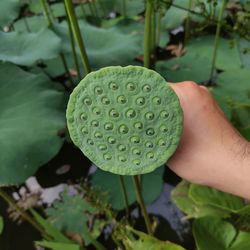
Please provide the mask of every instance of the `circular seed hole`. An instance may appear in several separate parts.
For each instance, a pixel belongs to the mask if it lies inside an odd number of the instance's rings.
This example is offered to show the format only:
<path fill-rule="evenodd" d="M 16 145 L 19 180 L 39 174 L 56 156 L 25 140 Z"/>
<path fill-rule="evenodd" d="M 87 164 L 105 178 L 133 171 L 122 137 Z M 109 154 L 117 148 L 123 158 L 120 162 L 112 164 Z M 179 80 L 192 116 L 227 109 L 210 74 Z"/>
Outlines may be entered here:
<path fill-rule="evenodd" d="M 162 112 L 161 110 L 160 116 L 165 119 L 167 119 L 169 117 L 169 113 L 168 112 L 163 110 Z"/>
<path fill-rule="evenodd" d="M 99 145 L 98 146 L 99 150 L 103 151 L 107 149 L 107 146 L 105 144 L 101 144 Z"/>
<path fill-rule="evenodd" d="M 118 156 L 118 159 L 122 162 L 124 162 L 128 159 L 124 156 Z"/>
<path fill-rule="evenodd" d="M 133 154 L 136 155 L 141 155 L 141 151 L 138 149 L 136 148 L 132 150 Z"/>
<path fill-rule="evenodd" d="M 138 129 L 142 129 L 143 128 L 143 124 L 141 122 L 138 122 L 134 123 L 134 128 Z"/>
<path fill-rule="evenodd" d="M 161 139 L 158 141 L 158 145 L 161 146 L 166 146 L 166 144 L 165 140 Z"/>
<path fill-rule="evenodd" d="M 87 142 L 89 145 L 94 145 L 94 143 L 92 139 L 88 139 Z"/>
<path fill-rule="evenodd" d="M 147 84 L 143 86 L 142 90 L 145 92 L 150 92 L 151 90 L 151 86 Z"/>
<path fill-rule="evenodd" d="M 145 114 L 145 118 L 148 120 L 153 120 L 154 118 L 154 113 L 152 112 L 148 112 Z"/>
<path fill-rule="evenodd" d="M 119 117 L 119 113 L 114 109 L 111 109 L 109 114 L 110 114 L 111 117 L 115 118 Z"/>
<path fill-rule="evenodd" d="M 90 106 L 92 104 L 92 100 L 88 97 L 86 97 L 87 98 L 84 98 L 83 102 L 85 103 L 83 104 Z"/>
<path fill-rule="evenodd" d="M 154 157 L 154 153 L 152 152 L 148 152 L 146 155 L 148 159 L 153 159 Z"/>
<path fill-rule="evenodd" d="M 146 134 L 149 136 L 151 136 L 155 134 L 155 132 L 153 128 L 150 128 L 146 130 Z"/>
<path fill-rule="evenodd" d="M 109 84 L 110 89 L 113 90 L 117 90 L 118 89 L 118 85 L 116 83 L 112 82 Z"/>
<path fill-rule="evenodd" d="M 141 162 L 139 159 L 135 159 L 134 161 L 133 159 L 133 163 L 138 166 L 139 164 L 140 166 Z"/>
<path fill-rule="evenodd" d="M 100 87 L 95 87 L 95 88 L 94 92 L 99 95 L 101 95 L 103 93 L 103 89 Z"/>
<path fill-rule="evenodd" d="M 145 146 L 148 148 L 153 148 L 153 146 L 154 146 L 152 142 L 148 141 L 145 143 Z"/>
<path fill-rule="evenodd" d="M 87 114 L 86 113 L 82 113 L 80 117 L 82 121 L 83 120 L 87 120 Z"/>
<path fill-rule="evenodd" d="M 91 120 L 91 125 L 94 127 L 98 127 L 99 126 L 99 122 L 97 120 L 93 120 L 92 122 Z"/>
<path fill-rule="evenodd" d="M 157 96 L 153 98 L 153 103 L 156 105 L 160 105 L 161 103 L 161 98 Z"/>
<path fill-rule="evenodd" d="M 129 130 L 127 126 L 125 125 L 121 125 L 119 128 L 119 132 L 123 134 L 127 134 Z"/>
<path fill-rule="evenodd" d="M 113 128 L 113 124 L 111 122 L 107 122 L 107 124 L 106 122 L 104 126 L 105 130 L 112 130 Z"/>
<path fill-rule="evenodd" d="M 117 102 L 121 104 L 125 104 L 127 102 L 127 98 L 123 95 L 121 95 L 117 97 Z"/>
<path fill-rule="evenodd" d="M 115 144 L 116 141 L 115 138 L 110 136 L 109 138 L 108 136 L 108 142 L 111 144 Z"/>
<path fill-rule="evenodd" d="M 135 84 L 131 83 L 128 83 L 126 86 L 127 90 L 132 91 L 136 90 L 135 89 Z"/>
<path fill-rule="evenodd" d="M 129 118 L 134 118 L 136 115 L 136 111 L 133 109 L 129 109 L 128 111 L 127 109 L 126 116 Z"/>
<path fill-rule="evenodd" d="M 103 137 L 102 133 L 98 132 L 95 132 L 94 136 L 96 136 L 94 137 L 99 139 Z"/>
<path fill-rule="evenodd" d="M 106 97 L 103 97 L 101 100 L 101 102 L 105 105 L 106 105 L 110 104 L 110 100 Z"/>
<path fill-rule="evenodd" d="M 145 103 L 145 98 L 144 97 L 140 97 L 136 99 L 136 104 L 140 106 L 143 106 Z"/>
<path fill-rule="evenodd" d="M 88 131 L 86 127 L 83 127 L 81 130 L 83 134 L 88 134 Z"/>
<path fill-rule="evenodd" d="M 118 150 L 122 152 L 126 150 L 126 146 L 122 144 L 121 143 L 118 147 Z"/>
<path fill-rule="evenodd" d="M 109 154 L 107 153 L 103 155 L 103 158 L 106 160 L 111 160 L 112 158 L 113 157 Z"/>
<path fill-rule="evenodd" d="M 168 132 L 168 130 L 167 126 L 163 125 L 160 127 L 160 131 L 164 133 Z"/>
<path fill-rule="evenodd" d="M 132 136 L 130 139 L 131 142 L 136 144 L 140 143 L 140 139 L 139 136 Z"/>
<path fill-rule="evenodd" d="M 101 113 L 100 109 L 98 107 L 94 107 L 92 110 L 95 115 L 100 115 Z"/>

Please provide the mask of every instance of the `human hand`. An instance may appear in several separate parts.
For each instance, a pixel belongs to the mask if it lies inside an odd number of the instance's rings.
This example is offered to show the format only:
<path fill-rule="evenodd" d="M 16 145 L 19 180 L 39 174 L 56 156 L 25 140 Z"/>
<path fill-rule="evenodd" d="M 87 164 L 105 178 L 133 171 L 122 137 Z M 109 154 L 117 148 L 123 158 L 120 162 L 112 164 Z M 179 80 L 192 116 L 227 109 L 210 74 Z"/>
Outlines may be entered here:
<path fill-rule="evenodd" d="M 174 172 L 183 178 L 191 182 L 217 188 L 223 191 L 227 192 L 247 198 L 250 198 L 250 143 L 243 138 L 233 127 L 228 121 L 206 87 L 199 86 L 192 82 L 182 82 L 169 85 L 174 89 L 180 100 L 184 115 L 184 125 L 182 137 L 179 145 L 175 153 L 170 159 L 167 164 Z"/>

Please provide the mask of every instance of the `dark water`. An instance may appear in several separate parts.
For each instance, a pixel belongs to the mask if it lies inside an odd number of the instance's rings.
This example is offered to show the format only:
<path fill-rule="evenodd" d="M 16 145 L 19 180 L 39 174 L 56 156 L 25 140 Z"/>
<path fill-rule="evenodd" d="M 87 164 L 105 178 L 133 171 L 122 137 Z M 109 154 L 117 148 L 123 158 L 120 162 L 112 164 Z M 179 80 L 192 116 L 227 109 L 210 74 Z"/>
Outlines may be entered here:
<path fill-rule="evenodd" d="M 36 176 L 31 178 L 26 182 L 26 186 L 7 189 L 7 191 L 11 194 L 15 193 L 15 197 L 21 194 L 29 193 L 30 189 L 34 192 L 39 189 L 42 193 L 42 201 L 43 205 L 50 205 L 53 200 L 59 197 L 59 193 L 63 191 L 68 186 L 78 182 L 80 178 L 87 177 L 91 163 L 84 157 L 82 153 L 71 144 L 65 143 L 58 155 L 48 163 L 41 168 L 36 174 Z M 169 240 L 180 244 L 188 249 L 194 249 L 194 245 L 190 230 L 190 225 L 188 221 L 183 220 L 183 215 L 174 204 L 170 201 L 170 193 L 173 188 L 180 180 L 176 175 L 167 168 L 163 176 L 164 182 L 164 186 L 160 197 L 152 204 L 147 207 L 149 213 L 160 224 L 155 233 L 156 237 L 162 240 Z M 4 218 L 5 225 L 3 234 L 0 237 L 0 250 L 15 250 L 19 249 L 24 250 L 35 250 L 33 241 L 41 240 L 40 234 L 35 231 L 28 223 L 24 222 L 19 225 L 9 219 L 6 211 L 8 207 L 4 201 L 0 200 L 0 213 Z M 138 215 L 138 210 L 135 208 L 132 212 L 132 216 L 137 218 L 135 228 L 143 230 L 143 219 Z M 109 238 L 106 242 L 104 235 L 99 238 L 108 249 L 113 249 L 113 245 Z"/>

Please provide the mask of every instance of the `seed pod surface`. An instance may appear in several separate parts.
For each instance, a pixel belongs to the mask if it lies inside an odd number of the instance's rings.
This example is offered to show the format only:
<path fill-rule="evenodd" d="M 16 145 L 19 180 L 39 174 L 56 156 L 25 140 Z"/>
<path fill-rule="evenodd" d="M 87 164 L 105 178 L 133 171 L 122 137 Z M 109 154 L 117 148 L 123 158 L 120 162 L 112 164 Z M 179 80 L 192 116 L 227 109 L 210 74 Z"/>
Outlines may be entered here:
<path fill-rule="evenodd" d="M 116 174 L 125 175 L 136 175 L 150 172 L 165 163 L 175 151 L 180 140 L 183 123 L 183 115 L 178 98 L 175 93 L 167 84 L 164 78 L 154 71 L 138 66 L 130 66 L 124 67 L 116 66 L 112 66 L 98 70 L 87 75 L 78 85 L 71 94 L 68 104 L 67 111 L 67 123 L 70 135 L 75 145 L 80 148 L 85 155 L 94 163 L 102 169 Z"/>

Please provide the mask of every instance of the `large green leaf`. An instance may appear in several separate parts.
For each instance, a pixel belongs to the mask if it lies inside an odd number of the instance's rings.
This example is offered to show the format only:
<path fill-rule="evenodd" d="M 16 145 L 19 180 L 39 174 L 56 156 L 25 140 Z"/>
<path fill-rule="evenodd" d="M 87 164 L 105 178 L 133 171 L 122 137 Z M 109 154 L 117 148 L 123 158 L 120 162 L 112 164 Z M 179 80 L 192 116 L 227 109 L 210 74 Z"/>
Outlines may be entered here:
<path fill-rule="evenodd" d="M 29 66 L 42 59 L 50 59 L 56 57 L 60 53 L 61 43 L 61 39 L 53 32 L 47 28 L 45 28 L 36 33 L 28 33 L 12 32 L 8 33 L 0 32 L 0 60 L 15 63 L 17 64 Z"/>
<path fill-rule="evenodd" d="M 48 248 L 52 250 L 79 250 L 81 249 L 79 245 L 71 243 L 64 243 L 56 242 L 42 241 L 38 241 L 37 240 L 36 245 Z"/>
<path fill-rule="evenodd" d="M 104 192 L 108 193 L 110 197 L 110 202 L 114 209 L 124 209 L 125 205 L 122 192 L 120 180 L 119 181 L 120 176 L 104 171 L 98 169 L 94 175 L 91 181 L 92 185 L 100 189 Z M 148 204 L 152 203 L 160 194 L 163 186 L 162 175 L 165 167 L 161 167 L 153 172 L 142 176 L 142 190 L 145 201 Z M 123 176 L 126 188 L 128 199 L 129 204 L 135 203 L 136 199 L 136 195 L 133 183 L 132 176 Z"/>
<path fill-rule="evenodd" d="M 143 0 L 126 0 L 125 3 L 125 14 L 128 16 L 133 16 L 138 14 L 144 11 L 145 9 L 145 1 Z M 118 12 L 123 15 L 124 13 L 124 7 L 123 9 L 124 0 L 116 0 L 116 2 L 114 10 Z"/>
<path fill-rule="evenodd" d="M 0 27 L 4 27 L 6 25 L 10 24 L 10 22 L 14 20 L 18 15 L 20 7 L 18 0 L 1 0 L 0 3 Z"/>
<path fill-rule="evenodd" d="M 123 34 L 123 33 L 113 29 L 105 29 L 96 27 L 89 24 L 83 21 L 79 21 L 79 24 L 81 31 L 85 44 L 90 63 L 94 69 L 95 69 L 110 65 L 123 65 L 132 64 L 135 57 L 140 53 L 141 49 L 141 40 L 140 36 L 136 33 L 128 34 Z M 63 42 L 63 52 L 71 52 L 71 49 L 68 30 L 67 23 L 64 22 L 59 25 L 56 25 L 56 33 L 62 38 Z M 77 51 L 79 55 L 79 50 L 77 50 Z"/>
<path fill-rule="evenodd" d="M 4 225 L 4 223 L 3 218 L 0 216 L 0 236 L 3 231 Z"/>
<path fill-rule="evenodd" d="M 162 26 L 167 29 L 173 29 L 181 25 L 185 19 L 187 17 L 188 13 L 187 11 L 182 9 L 183 8 L 187 9 L 188 8 L 189 0 L 173 0 L 173 4 L 176 5 L 176 6 L 171 6 L 162 19 Z M 181 7 L 180 8 L 176 7 L 177 6 Z"/>
<path fill-rule="evenodd" d="M 126 234 L 121 236 L 122 241 L 125 246 L 126 250 L 185 250 L 184 248 L 179 245 L 176 244 L 168 241 L 161 241 L 149 235 L 139 231 L 132 229 L 131 228 L 131 232 L 137 236 L 137 240 L 129 234 L 127 235 Z"/>
<path fill-rule="evenodd" d="M 195 220 L 193 224 L 193 231 L 196 243 L 198 250 L 245 250 L 250 249 L 250 234 L 245 232 L 239 231 L 237 232 L 235 228 L 228 222 L 224 221 L 219 218 L 215 217 L 206 217 Z"/>
<path fill-rule="evenodd" d="M 237 69 L 241 68 L 241 64 L 240 55 L 238 51 L 238 49 L 236 39 L 227 40 L 229 39 L 220 38 L 219 43 L 215 66 L 219 69 L 224 70 L 228 70 Z M 198 38 L 190 40 L 190 41 L 187 47 L 187 52 L 188 54 L 191 50 L 193 54 L 197 54 L 201 56 L 202 57 L 207 58 L 207 64 L 211 64 L 212 62 L 212 58 L 214 46 L 214 42 L 215 38 L 214 36 L 203 36 Z M 201 66 L 204 67 L 204 65 Z"/>
<path fill-rule="evenodd" d="M 173 201 L 178 207 L 180 209 L 185 213 L 186 213 L 189 218 L 196 218 L 203 217 L 208 215 L 212 215 L 222 217 L 227 217 L 229 216 L 229 212 L 220 208 L 210 205 L 205 204 L 205 205 L 197 203 L 188 196 L 190 185 L 187 181 L 183 180 L 175 187 L 171 193 L 171 197 Z"/>
<path fill-rule="evenodd" d="M 97 220 L 94 220 L 94 215 L 100 212 L 89 203 L 80 195 L 71 196 L 65 192 L 62 195 L 62 201 L 58 201 L 54 202 L 53 207 L 46 210 L 46 211 L 50 218 L 51 223 L 57 228 L 62 231 L 66 231 L 79 234 L 83 238 L 86 245 L 90 244 L 93 240 L 99 236 L 104 225 Z M 89 229 L 88 225 L 93 220 L 92 230 Z"/>
<path fill-rule="evenodd" d="M 159 62 L 156 65 L 156 69 L 161 75 L 165 77 L 167 81 L 174 82 L 184 81 L 191 80 L 196 82 L 199 83 L 208 81 L 210 77 L 211 68 L 211 64 L 208 58 L 197 53 L 193 53 L 193 51 L 191 51 L 184 56 L 179 58 L 175 58 L 167 61 Z"/>
<path fill-rule="evenodd" d="M 27 32 L 27 31 L 31 32 L 35 32 L 33 33 L 40 31 L 42 28 L 47 27 L 47 22 L 44 16 L 39 16 L 33 15 L 35 16 L 27 17 L 23 17 L 23 18 L 18 20 L 14 23 L 14 27 L 15 31 L 23 32 L 23 31 Z"/>
<path fill-rule="evenodd" d="M 50 160 L 59 150 L 63 141 L 57 134 L 59 130 L 65 127 L 64 108 L 65 110 L 65 98 L 63 93 L 56 91 L 53 87 L 53 83 L 43 74 L 36 75 L 25 72 L 19 68 L 11 64 L 5 63 L 0 63 L 0 153 L 0 185 L 8 185 L 20 183 L 33 174 L 43 164 Z"/>
<path fill-rule="evenodd" d="M 208 187 L 195 184 L 191 184 L 189 191 L 189 197 L 195 202 L 202 205 L 210 205 L 224 209 L 228 210 L 233 212 L 243 208 L 245 205 L 245 203 L 243 199 L 239 197 L 217 190 L 213 188 Z"/>

